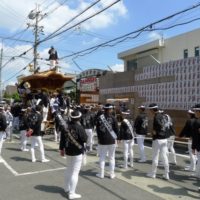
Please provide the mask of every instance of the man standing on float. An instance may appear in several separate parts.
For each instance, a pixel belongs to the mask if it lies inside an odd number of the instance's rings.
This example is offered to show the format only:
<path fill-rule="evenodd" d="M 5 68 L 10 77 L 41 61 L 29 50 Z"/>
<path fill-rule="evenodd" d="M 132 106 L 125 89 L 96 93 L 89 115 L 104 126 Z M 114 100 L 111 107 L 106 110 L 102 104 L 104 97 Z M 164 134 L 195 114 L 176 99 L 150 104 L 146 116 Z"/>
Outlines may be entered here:
<path fill-rule="evenodd" d="M 56 67 L 57 62 L 58 63 L 57 59 L 58 61 L 58 56 L 57 52 L 52 45 L 48 52 L 49 54 L 50 65 L 50 69 L 52 69 Z"/>

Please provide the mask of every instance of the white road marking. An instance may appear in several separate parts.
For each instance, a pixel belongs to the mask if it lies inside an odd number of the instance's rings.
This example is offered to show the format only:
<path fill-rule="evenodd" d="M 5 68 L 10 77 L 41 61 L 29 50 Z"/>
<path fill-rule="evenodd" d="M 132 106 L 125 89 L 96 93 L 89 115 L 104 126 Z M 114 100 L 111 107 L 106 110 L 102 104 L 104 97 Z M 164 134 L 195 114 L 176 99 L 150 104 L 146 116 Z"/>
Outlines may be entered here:
<path fill-rule="evenodd" d="M 16 176 L 22 176 L 36 174 L 48 172 L 57 171 L 63 170 L 67 167 L 60 167 L 62 168 L 57 168 L 44 170 L 31 172 L 21 173 Z"/>
<path fill-rule="evenodd" d="M 19 174 L 5 161 L 2 157 L 2 162 L 5 166 L 13 175 L 17 176 Z"/>
<path fill-rule="evenodd" d="M 57 171 L 65 169 L 65 167 L 50 169 L 39 171 L 27 172 L 23 173 L 19 173 L 16 171 L 3 159 L 2 162 L 11 173 L 15 176 L 20 176 L 29 175 L 43 173 L 48 172 Z M 45 144 L 46 146 L 50 146 L 49 147 L 54 149 L 57 145 L 53 143 L 49 144 Z M 189 158 L 190 157 L 186 155 L 178 154 L 176 153 L 177 156 L 185 158 Z M 152 149 L 152 147 L 146 146 L 145 147 L 145 148 L 150 149 Z M 136 143 L 135 145 L 137 145 Z"/>
<path fill-rule="evenodd" d="M 42 173 L 55 171 L 64 170 L 66 167 L 57 168 L 44 170 L 39 171 L 27 172 L 23 173 L 19 173 L 12 168 L 3 158 L 1 162 L 2 163 L 3 163 L 8 170 L 15 176 L 20 176 L 29 175 Z"/>

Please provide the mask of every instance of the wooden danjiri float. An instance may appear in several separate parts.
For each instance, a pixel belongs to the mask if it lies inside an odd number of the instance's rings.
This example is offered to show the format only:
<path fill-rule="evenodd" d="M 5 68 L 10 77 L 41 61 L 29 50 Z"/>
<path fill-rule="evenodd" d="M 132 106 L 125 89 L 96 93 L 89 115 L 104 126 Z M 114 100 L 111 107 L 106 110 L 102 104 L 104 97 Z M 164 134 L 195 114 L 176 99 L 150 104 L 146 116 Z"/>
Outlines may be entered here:
<path fill-rule="evenodd" d="M 21 97 L 24 104 L 27 105 L 33 104 L 32 103 L 39 94 L 43 94 L 43 93 L 49 97 L 54 94 L 58 94 L 61 90 L 62 91 L 64 83 L 68 81 L 71 81 L 74 77 L 75 76 L 66 75 L 57 71 L 56 69 L 51 69 L 44 71 L 35 73 L 31 75 L 20 77 L 20 83 L 18 86 L 18 91 Z M 48 116 L 46 120 L 44 120 L 45 124 L 45 132 L 49 132 L 48 130 L 55 126 L 54 125 L 51 113 L 49 103 L 48 105 Z M 49 131 L 52 132 L 52 131 L 53 130 Z"/>

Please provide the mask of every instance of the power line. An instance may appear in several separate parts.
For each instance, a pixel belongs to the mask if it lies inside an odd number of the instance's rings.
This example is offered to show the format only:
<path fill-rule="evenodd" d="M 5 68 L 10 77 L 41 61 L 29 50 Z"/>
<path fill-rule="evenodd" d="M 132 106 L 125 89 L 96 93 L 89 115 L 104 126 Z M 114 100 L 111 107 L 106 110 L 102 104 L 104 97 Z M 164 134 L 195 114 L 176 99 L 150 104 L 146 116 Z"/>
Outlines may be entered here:
<path fill-rule="evenodd" d="M 0 4 L 1 2 L 1 8 L 2 6 L 4 13 L 7 9 L 7 12 L 13 16 L 15 18 L 12 18 L 16 20 L 16 16 L 18 18 L 23 18 L 24 16 L 19 13 L 17 13 L 14 9 L 10 8 L 12 7 L 10 6 L 5 2 L 2 0 L 1 0 Z"/>
<path fill-rule="evenodd" d="M 45 14 L 44 17 L 50 16 L 48 15 L 51 14 L 54 12 L 67 2 L 69 0 L 65 0 L 61 3 L 55 8 Z M 42 19 L 43 19 L 43 18 L 42 17 Z"/>
<path fill-rule="evenodd" d="M 178 26 L 180 26 L 188 24 L 198 20 L 200 20 L 200 18 L 197 18 L 193 19 L 189 21 L 173 25 L 172 25 L 168 27 L 162 28 L 154 28 L 143 30 L 137 34 L 138 35 L 126 37 L 118 41 L 113 44 L 106 44 L 102 46 L 97 46 L 88 52 L 81 54 L 76 55 L 74 58 L 81 57 L 79 56 L 84 56 L 90 54 L 98 49 L 98 48 L 103 47 L 112 47 L 117 45 L 118 44 L 130 39 L 134 39 L 138 37 L 141 33 L 148 31 L 149 32 L 157 30 L 168 30 Z"/>
<path fill-rule="evenodd" d="M 163 28 L 151 28 L 155 25 L 162 22 L 170 19 L 173 18 L 173 17 L 188 11 L 196 8 L 200 6 L 200 3 L 197 4 L 191 7 L 181 11 L 169 16 L 157 21 L 147 25 L 142 28 L 139 29 L 130 33 L 128 33 L 124 35 L 118 37 L 103 43 L 95 46 L 78 52 L 65 56 L 60 59 L 62 59 L 73 56 L 77 56 L 77 58 L 80 53 L 83 53 L 89 50 L 93 51 L 99 48 L 99 47 L 106 46 L 113 46 L 128 39 L 132 39 L 137 37 L 142 33 L 146 32 L 147 31 L 162 30 L 166 30 L 172 28 L 173 28 L 176 26 L 184 25 L 200 19 L 200 18 L 193 19 L 189 21 L 181 23 L 167 27 Z M 31 50 L 33 48 L 31 48 L 27 50 L 27 51 L 20 55 L 19 56 L 25 55 L 26 53 L 27 52 Z M 108 43 L 114 42 L 115 41 L 117 42 L 114 44 L 110 44 Z M 133 36 L 130 35 L 133 34 L 137 34 Z M 81 56 L 85 55 L 86 54 L 82 54 Z M 122 40 L 118 41 L 117 40 L 121 39 Z M 88 53 L 89 52 L 85 53 L 88 54 Z M 19 71 L 18 73 L 20 73 Z"/>
<path fill-rule="evenodd" d="M 12 61 L 16 60 L 15 59 L 15 57 L 20 58 L 18 57 L 22 57 L 22 56 L 27 54 L 29 51 L 33 49 L 33 47 L 30 48 L 26 51 L 17 56 L 13 56 L 13 57 L 9 59 L 6 63 L 3 64 L 1 68 L 3 69 L 6 65 Z"/>
<path fill-rule="evenodd" d="M 17 75 L 26 69 L 33 61 L 33 59 L 31 62 L 24 67 L 19 71 L 17 72 L 12 76 L 4 81 L 3 83 L 7 82 L 13 78 L 17 77 L 15 76 Z"/>
<path fill-rule="evenodd" d="M 76 15 L 63 25 L 55 31 L 47 36 L 46 38 L 39 42 L 41 43 L 50 39 L 52 39 L 52 38 L 57 36 L 70 29 L 74 28 L 76 26 L 73 26 L 69 28 L 68 29 L 63 31 L 59 33 L 56 33 L 59 31 L 64 27 L 73 21 L 88 10 L 102 0 L 97 0 L 97 1 L 88 6 L 87 8 L 82 11 L 78 14 Z M 76 25 L 77 27 L 77 24 Z"/>
<path fill-rule="evenodd" d="M 47 39 L 42 40 L 41 42 L 51 39 L 69 30 L 75 27 L 88 20 L 103 12 L 111 7 L 120 1 L 122 0 L 118 0 L 112 3 L 106 7 L 90 16 L 79 22 L 74 25 L 73 25 L 70 27 L 58 33 Z"/>
<path fill-rule="evenodd" d="M 55 0 L 51 1 L 50 2 L 45 8 L 44 6 L 44 10 L 45 10 L 55 2 L 58 2 Z M 44 0 L 44 2 L 42 4 L 46 2 Z M 49 0 L 48 1 L 49 3 Z"/>
<path fill-rule="evenodd" d="M 14 38 L 12 37 L 8 37 L 0 36 L 1 39 L 6 40 L 11 40 L 21 42 L 29 43 L 33 43 L 34 42 L 26 40 Z"/>
<path fill-rule="evenodd" d="M 100 0 L 96 1 L 96 2 L 92 4 L 84 10 L 69 21 L 65 24 L 64 23 L 63 27 L 71 22 L 79 16 L 85 12 L 90 8 L 100 1 L 102 0 Z M 26 54 L 27 53 L 35 47 L 31 47 L 31 48 L 24 52 L 18 56 L 16 57 L 19 57 Z M 15 57 L 13 57 L 9 60 L 4 64 L 3 64 L 2 68 L 6 66 L 9 62 L 13 61 Z M 38 45 L 42 42 L 46 41 L 48 37 L 52 35 L 53 34 L 55 33 L 53 33 L 48 36 L 43 40 L 36 43 L 35 45 Z M 56 32 L 60 30 L 60 27 L 59 29 L 54 32 Z M 62 30 L 62 27 L 61 28 Z"/>
<path fill-rule="evenodd" d="M 199 3 L 193 6 L 183 10 L 175 13 L 171 15 L 156 21 L 145 26 L 139 29 L 123 35 L 110 40 L 95 46 L 88 48 L 84 50 L 79 51 L 75 53 L 61 57 L 60 59 L 63 59 L 68 57 L 77 56 L 80 54 L 91 50 L 91 52 L 96 50 L 101 47 L 108 46 L 109 46 L 108 44 L 118 40 L 122 39 L 122 41 L 127 39 L 124 39 L 130 36 L 130 35 L 138 33 L 139 34 L 138 36 L 146 29 L 162 22 L 170 19 L 176 16 L 186 12 L 190 10 L 194 9 L 200 6 L 200 3 Z M 131 37 L 129 38 L 135 38 L 135 36 Z M 150 31 L 149 29 L 148 31 Z"/>

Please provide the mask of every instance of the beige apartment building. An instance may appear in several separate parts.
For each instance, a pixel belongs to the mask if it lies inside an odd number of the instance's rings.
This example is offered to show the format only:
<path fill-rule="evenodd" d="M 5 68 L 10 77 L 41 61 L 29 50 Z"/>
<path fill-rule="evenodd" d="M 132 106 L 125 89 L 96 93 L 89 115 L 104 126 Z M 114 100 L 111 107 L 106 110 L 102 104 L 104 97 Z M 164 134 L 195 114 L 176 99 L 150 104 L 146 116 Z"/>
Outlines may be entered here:
<path fill-rule="evenodd" d="M 109 99 L 128 99 L 129 103 L 129 107 L 132 111 L 134 116 L 137 114 L 137 107 L 141 104 L 148 105 L 153 102 L 157 104 L 174 118 L 177 130 L 180 130 L 184 123 L 186 118 L 186 110 L 190 108 L 197 103 L 200 103 L 200 61 L 199 57 L 200 53 L 200 29 L 199 29 L 166 39 L 163 38 L 123 52 L 119 53 L 117 57 L 124 61 L 124 72 L 120 73 L 116 73 L 106 75 L 100 78 L 100 101 L 105 102 Z"/>

